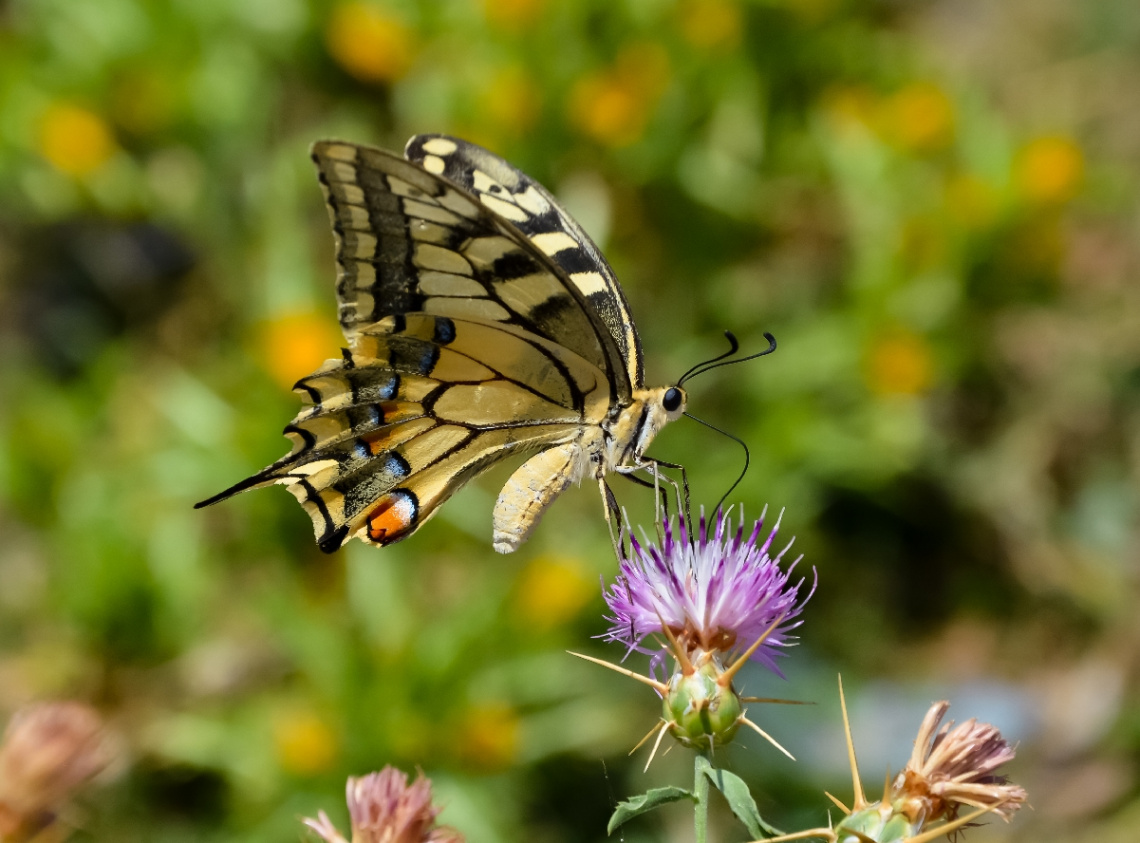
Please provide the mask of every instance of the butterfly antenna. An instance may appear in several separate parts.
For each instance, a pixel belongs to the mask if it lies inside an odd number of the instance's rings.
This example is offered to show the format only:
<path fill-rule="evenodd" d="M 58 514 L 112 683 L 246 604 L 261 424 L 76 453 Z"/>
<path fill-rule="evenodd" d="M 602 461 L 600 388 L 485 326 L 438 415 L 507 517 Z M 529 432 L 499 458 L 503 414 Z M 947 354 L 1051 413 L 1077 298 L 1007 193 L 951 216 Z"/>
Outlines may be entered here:
<path fill-rule="evenodd" d="M 743 362 L 767 355 L 775 351 L 777 347 L 776 339 L 771 333 L 765 332 L 764 336 L 769 342 L 768 349 L 737 359 L 728 359 L 739 351 L 740 343 L 732 332 L 727 330 L 723 333 L 730 343 L 730 348 L 727 352 L 696 365 L 681 376 L 676 385 L 680 386 L 685 381 L 719 367 Z"/>
<path fill-rule="evenodd" d="M 729 438 L 738 443 L 744 451 L 745 459 L 741 473 L 720 499 L 713 511 L 715 518 L 715 513 L 719 512 L 726 499 L 735 489 L 744 478 L 750 465 L 750 450 L 744 440 L 716 426 L 685 411 L 685 416 Z"/>
<path fill-rule="evenodd" d="M 730 357 L 739 351 L 739 343 L 734 334 L 730 331 L 726 330 L 724 333 L 730 344 L 730 349 L 726 352 L 714 358 L 696 364 L 683 374 L 677 382 L 678 386 L 688 379 L 704 367 L 718 362 Z"/>

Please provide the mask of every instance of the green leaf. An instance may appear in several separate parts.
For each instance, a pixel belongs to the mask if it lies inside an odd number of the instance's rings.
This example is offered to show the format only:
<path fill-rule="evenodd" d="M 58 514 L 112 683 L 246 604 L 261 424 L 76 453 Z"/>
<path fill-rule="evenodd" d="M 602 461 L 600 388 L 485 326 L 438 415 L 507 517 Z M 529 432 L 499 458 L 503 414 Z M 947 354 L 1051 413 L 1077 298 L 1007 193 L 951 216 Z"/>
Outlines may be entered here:
<path fill-rule="evenodd" d="M 688 799 L 695 801 L 694 794 L 682 788 L 671 787 L 655 788 L 633 798 L 619 803 L 610 820 L 607 827 L 607 833 L 611 834 L 614 830 L 631 818 L 647 812 L 663 804 Z"/>
<path fill-rule="evenodd" d="M 753 839 L 782 835 L 781 831 L 768 824 L 762 817 L 746 783 L 738 776 L 730 772 L 713 767 L 709 761 L 702 757 L 700 766 L 704 774 L 724 796 L 734 814 L 745 826 Z"/>

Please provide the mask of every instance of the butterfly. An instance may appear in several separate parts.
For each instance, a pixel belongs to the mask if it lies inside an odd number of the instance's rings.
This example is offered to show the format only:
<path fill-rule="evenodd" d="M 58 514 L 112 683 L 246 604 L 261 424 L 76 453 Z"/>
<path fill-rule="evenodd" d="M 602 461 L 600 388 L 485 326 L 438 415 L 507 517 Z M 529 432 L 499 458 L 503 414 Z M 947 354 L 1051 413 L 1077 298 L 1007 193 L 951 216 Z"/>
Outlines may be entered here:
<path fill-rule="evenodd" d="M 293 451 L 253 476 L 196 505 L 208 506 L 247 489 L 284 484 L 312 518 L 319 548 L 331 553 L 353 537 L 381 547 L 406 538 L 422 526 L 452 494 L 481 472 L 516 454 L 532 454 L 506 481 L 493 510 L 493 546 L 498 552 L 512 552 L 529 536 L 546 508 L 575 481 L 597 479 L 609 519 L 617 505 L 604 479 L 608 473 L 631 475 L 673 465 L 646 458 L 645 451 L 663 426 L 683 414 L 688 397 L 680 385 L 646 388 L 640 340 L 615 274 L 594 243 L 545 188 L 501 158 L 472 143 L 437 133 L 412 137 L 402 157 L 381 149 L 333 140 L 316 142 L 310 150 L 327 203 L 336 244 L 338 314 L 349 347 L 293 387 L 308 405 L 284 430 Z"/>

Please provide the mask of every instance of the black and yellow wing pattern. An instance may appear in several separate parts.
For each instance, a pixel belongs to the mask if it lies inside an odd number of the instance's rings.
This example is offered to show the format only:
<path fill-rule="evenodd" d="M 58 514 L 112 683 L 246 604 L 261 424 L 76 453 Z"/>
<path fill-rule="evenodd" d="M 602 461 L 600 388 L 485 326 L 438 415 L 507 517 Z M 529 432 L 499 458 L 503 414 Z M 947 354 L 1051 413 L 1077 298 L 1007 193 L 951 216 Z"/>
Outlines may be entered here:
<path fill-rule="evenodd" d="M 659 427 L 684 409 L 680 388 L 644 389 L 640 346 L 623 293 L 597 248 L 545 189 L 498 157 L 471 143 L 439 135 L 420 135 L 409 141 L 405 158 L 378 149 L 336 141 L 317 142 L 312 149 L 336 238 L 338 313 L 349 347 L 295 386 L 307 405 L 284 431 L 294 446 L 286 457 L 197 506 L 209 505 L 246 489 L 283 483 L 312 517 L 319 547 L 331 553 L 352 537 L 383 546 L 411 535 L 464 483 L 493 464 L 515 454 L 538 451 L 514 473 L 500 495 L 494 514 L 494 545 L 502 553 L 515 549 L 526 537 L 549 502 L 574 481 L 648 466 L 642 454 Z"/>

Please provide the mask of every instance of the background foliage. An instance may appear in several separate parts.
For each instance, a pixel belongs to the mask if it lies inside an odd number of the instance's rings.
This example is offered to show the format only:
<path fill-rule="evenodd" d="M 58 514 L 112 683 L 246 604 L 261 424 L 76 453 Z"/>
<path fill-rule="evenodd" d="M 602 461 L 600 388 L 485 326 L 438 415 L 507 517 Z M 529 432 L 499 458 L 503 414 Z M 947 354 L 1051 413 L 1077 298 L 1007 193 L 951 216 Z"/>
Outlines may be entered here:
<path fill-rule="evenodd" d="M 614 569 L 594 490 L 568 493 L 521 552 L 499 559 L 489 550 L 490 508 L 504 471 L 461 493 L 421 535 L 382 552 L 356 545 L 328 558 L 316 551 L 307 519 L 283 491 L 258 492 L 200 513 L 190 506 L 283 454 L 277 432 L 298 407 L 287 386 L 336 352 L 331 235 L 306 148 L 328 135 L 398 149 L 413 132 L 447 131 L 489 146 L 552 188 L 605 249 L 633 302 L 654 383 L 722 350 L 726 327 L 758 351 L 768 330 L 781 341 L 777 355 L 693 382 L 691 409 L 749 442 L 753 467 L 734 496 L 754 516 L 769 502 L 821 578 L 784 682 L 753 673 L 745 689 L 821 703 L 754 713 L 797 757 L 796 765 L 754 740 L 730 754 L 777 825 L 825 822 L 823 789 L 848 794 L 833 679 L 844 671 L 868 787 L 903 762 L 929 700 L 950 697 L 953 716 L 989 719 L 1022 745 L 1015 771 L 1037 810 L 974 833 L 975 840 L 1132 840 L 1140 813 L 1137 595 L 1140 457 L 1140 288 L 1137 284 L 1140 25 L 1132 0 L 750 0 L 319 2 L 315 0 L 8 0 L 0 12 L 0 712 L 44 696 L 87 698 L 106 712 L 128 748 L 117 777 L 88 799 L 81 839 L 297 840 L 297 817 L 324 808 L 341 817 L 343 778 L 393 763 L 434 776 L 450 821 L 478 840 L 599 840 L 614 799 L 688 776 L 685 752 L 671 752 L 646 775 L 623 754 L 654 722 L 657 702 L 645 689 L 564 655 L 568 646 L 618 658 L 587 639 L 603 630 L 598 576 Z M 664 431 L 652 452 L 689 466 L 697 500 L 712 505 L 742 466 L 738 446 L 688 421 Z M 627 828 L 626 840 L 686 838 L 684 817 Z M 635 518 L 648 516 L 644 494 L 619 487 Z"/>

